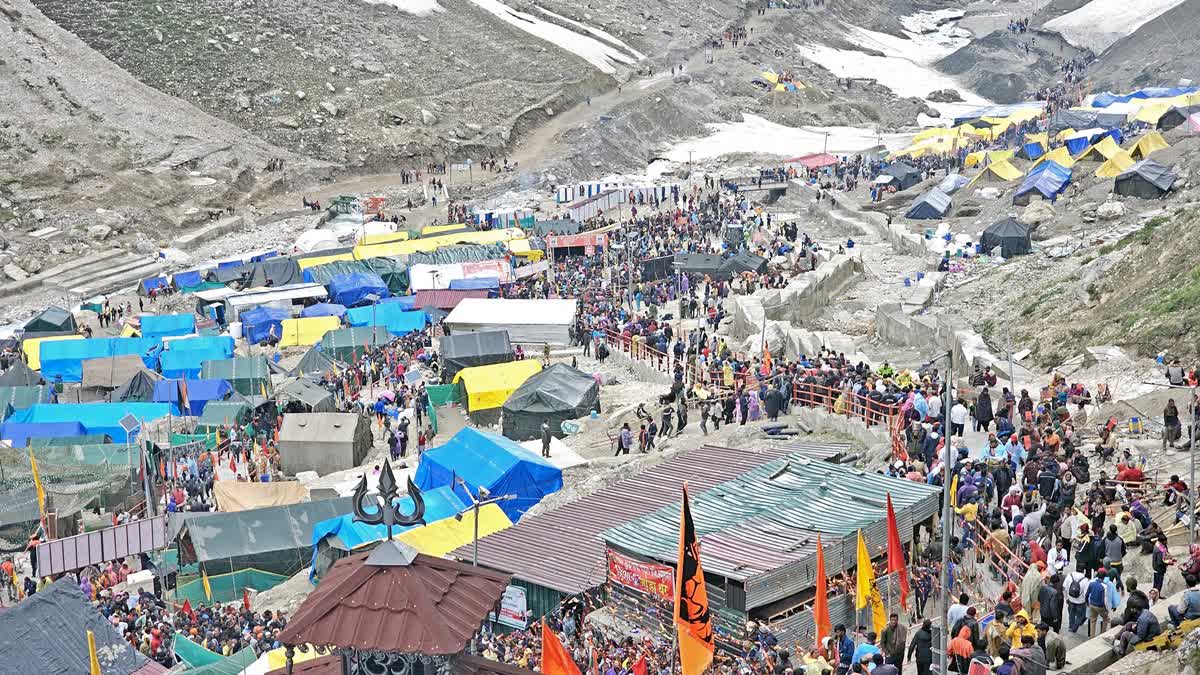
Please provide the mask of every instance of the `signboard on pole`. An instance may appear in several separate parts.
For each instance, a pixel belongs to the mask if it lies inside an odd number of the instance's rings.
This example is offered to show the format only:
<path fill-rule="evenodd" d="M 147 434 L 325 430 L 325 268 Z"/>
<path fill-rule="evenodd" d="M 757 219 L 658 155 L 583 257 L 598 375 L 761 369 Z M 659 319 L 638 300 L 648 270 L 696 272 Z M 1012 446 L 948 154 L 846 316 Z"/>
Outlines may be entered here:
<path fill-rule="evenodd" d="M 675 571 L 671 566 L 639 561 L 611 550 L 607 551 L 608 561 L 608 581 L 669 601 L 674 602 Z"/>
<path fill-rule="evenodd" d="M 499 615 L 493 618 L 497 623 L 520 629 L 528 628 L 527 615 L 527 598 L 525 589 L 518 586 L 508 585 L 501 599 Z"/>

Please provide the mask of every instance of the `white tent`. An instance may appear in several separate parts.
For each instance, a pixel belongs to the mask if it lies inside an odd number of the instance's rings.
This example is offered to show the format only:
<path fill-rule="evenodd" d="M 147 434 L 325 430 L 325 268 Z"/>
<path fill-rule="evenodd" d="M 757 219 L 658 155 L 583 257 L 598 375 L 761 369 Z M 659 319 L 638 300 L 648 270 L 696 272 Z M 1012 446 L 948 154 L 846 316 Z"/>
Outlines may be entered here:
<path fill-rule="evenodd" d="M 295 243 L 295 249 L 301 253 L 310 253 L 316 251 L 338 248 L 340 244 L 336 235 L 333 231 L 318 229 L 314 229 L 303 232 L 297 239 Z"/>
<path fill-rule="evenodd" d="M 501 330 L 508 330 L 510 342 L 565 345 L 569 343 L 571 327 L 575 320 L 577 301 L 560 299 L 534 299 L 468 298 L 461 301 L 445 319 L 444 324 L 452 334 Z"/>

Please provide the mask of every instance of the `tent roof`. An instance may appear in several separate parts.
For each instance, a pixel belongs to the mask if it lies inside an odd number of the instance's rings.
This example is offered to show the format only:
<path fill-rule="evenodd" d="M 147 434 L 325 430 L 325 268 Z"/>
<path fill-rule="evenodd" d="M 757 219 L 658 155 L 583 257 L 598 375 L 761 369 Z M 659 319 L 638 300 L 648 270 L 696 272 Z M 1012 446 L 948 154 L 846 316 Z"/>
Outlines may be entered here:
<path fill-rule="evenodd" d="M 202 365 L 202 379 L 223 379 L 232 383 L 239 380 L 263 380 L 269 383 L 269 370 L 266 358 L 262 356 L 244 357 L 239 356 L 227 359 L 204 361 Z"/>
<path fill-rule="evenodd" d="M 924 217 L 921 211 L 926 210 L 921 207 L 928 206 L 935 210 L 938 217 L 943 216 L 950 210 L 952 202 L 951 198 L 939 189 L 935 187 L 929 190 L 914 201 L 905 216 L 911 218 Z"/>
<path fill-rule="evenodd" d="M 1077 161 L 1085 161 L 1090 160 L 1105 161 L 1121 151 L 1121 148 L 1111 136 L 1106 135 L 1090 146 L 1077 158 Z"/>
<path fill-rule="evenodd" d="M 571 299 L 513 299 L 491 298 L 486 299 L 466 298 L 459 303 L 446 319 L 446 323 L 450 325 L 458 324 L 537 325 L 551 324 L 556 325 L 572 325 L 575 319 L 577 300 Z"/>
<path fill-rule="evenodd" d="M 251 405 L 244 401 L 212 401 L 206 405 L 202 414 L 196 423 L 196 427 L 217 427 L 229 424 L 238 424 L 243 420 L 248 419 L 252 411 Z"/>
<path fill-rule="evenodd" d="M 721 272 L 732 275 L 744 272 L 763 272 L 767 265 L 767 259 L 744 251 L 735 254 L 723 262 L 721 266 Z"/>
<path fill-rule="evenodd" d="M 41 376 L 22 361 L 17 359 L 9 369 L 0 374 L 0 386 L 31 386 L 45 383 L 45 381 Z"/>
<path fill-rule="evenodd" d="M 112 401 L 139 401 L 144 402 L 153 401 L 157 382 L 162 379 L 161 375 L 144 369 L 134 374 L 130 379 L 118 387 L 113 393 Z"/>
<path fill-rule="evenodd" d="M 276 390 L 276 397 L 286 400 L 296 400 L 308 406 L 314 412 L 333 412 L 335 407 L 332 394 L 327 390 L 304 378 L 298 378 Z"/>
<path fill-rule="evenodd" d="M 544 413 L 567 411 L 593 404 L 599 398 L 599 385 L 592 376 L 564 363 L 556 363 L 529 378 L 510 395 L 503 405 L 505 412 Z"/>
<path fill-rule="evenodd" d="M 440 337 L 439 350 L 439 356 L 443 359 L 463 359 L 487 355 L 499 355 L 512 354 L 512 347 L 508 332 L 503 330 L 448 335 Z"/>
<path fill-rule="evenodd" d="M 990 225 L 983 233 L 998 237 L 1028 237 L 1030 233 L 1028 226 L 1021 223 L 1014 217 L 1008 217 Z"/>
<path fill-rule="evenodd" d="M 39 313 L 24 324 L 25 333 L 56 331 L 68 331 L 73 333 L 77 331 L 77 325 L 73 314 L 69 311 L 60 307 L 52 306 Z"/>
<path fill-rule="evenodd" d="M 468 397 L 467 405 L 469 413 L 501 407 L 510 394 L 534 374 L 541 370 L 541 363 L 535 359 L 526 359 L 466 367 L 456 373 L 453 383 L 461 382 Z"/>
<path fill-rule="evenodd" d="M 293 376 L 332 373 L 335 369 L 341 371 L 345 367 L 316 346 L 312 346 L 289 373 Z"/>
<path fill-rule="evenodd" d="M 1158 131 L 1151 131 L 1140 138 L 1129 150 L 1130 157 L 1135 160 L 1139 160 L 1144 159 L 1154 152 L 1158 150 L 1166 148 L 1170 146 Z"/>
<path fill-rule="evenodd" d="M 1070 168 L 1074 166 L 1075 161 L 1065 146 L 1061 146 L 1043 155 L 1031 166 L 1030 173 L 1038 166 L 1046 162 L 1054 162 L 1066 168 Z"/>
<path fill-rule="evenodd" d="M 82 386 L 90 388 L 105 388 L 114 389 L 129 381 L 140 373 L 148 373 L 143 361 L 139 356 L 129 354 L 125 355 L 99 358 L 91 358 L 82 360 Z"/>
<path fill-rule="evenodd" d="M 280 442 L 291 441 L 330 443 L 354 443 L 360 416 L 354 413 L 319 412 L 321 413 L 290 413 L 285 415 L 279 436 Z"/>
<path fill-rule="evenodd" d="M 1177 174 L 1172 167 L 1168 167 L 1150 159 L 1146 159 L 1139 162 L 1116 178 L 1118 182 L 1129 179 L 1135 176 L 1165 191 L 1170 189 L 1177 178 Z"/>
<path fill-rule="evenodd" d="M 201 562 L 254 555 L 277 551 L 306 549 L 312 545 L 312 534 L 315 523 L 352 511 L 351 496 L 303 503 L 226 513 L 182 514 L 176 517 L 183 522 L 180 532 L 181 538 L 186 533 L 193 545 L 197 560 Z"/>
<path fill-rule="evenodd" d="M 341 549 L 351 551 L 367 544 L 385 539 L 386 535 L 386 528 L 383 524 L 371 525 L 356 520 L 354 514 L 348 513 L 317 523 L 313 532 L 313 546 L 317 545 L 325 537 L 336 537 Z M 451 486 L 443 486 L 421 492 L 424 502 L 426 523 L 433 523 L 446 518 L 451 518 L 468 508 L 470 502 L 456 494 Z M 402 513 L 411 513 L 414 505 L 411 497 L 403 494 L 396 501 Z M 393 536 L 421 527 L 419 524 L 410 526 L 397 526 L 393 528 Z"/>
<path fill-rule="evenodd" d="M 1132 167 L 1136 162 L 1126 151 L 1122 150 L 1112 156 L 1101 165 L 1096 171 L 1094 175 L 1098 177 L 1109 178 L 1114 178 Z"/>

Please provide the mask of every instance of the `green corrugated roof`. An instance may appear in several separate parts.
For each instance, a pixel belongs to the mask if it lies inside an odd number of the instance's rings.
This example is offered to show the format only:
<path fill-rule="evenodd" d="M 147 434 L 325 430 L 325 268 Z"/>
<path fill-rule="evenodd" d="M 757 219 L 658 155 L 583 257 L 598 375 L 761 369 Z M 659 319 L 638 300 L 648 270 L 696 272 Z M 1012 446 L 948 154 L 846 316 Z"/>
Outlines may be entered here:
<path fill-rule="evenodd" d="M 885 495 L 890 491 L 897 514 L 940 492 L 939 488 L 825 462 L 813 462 L 797 452 L 758 467 L 736 478 L 702 493 L 691 495 L 693 520 L 699 537 L 735 532 L 749 521 L 758 529 L 767 521 L 775 527 L 820 532 L 838 539 L 882 520 L 886 517 Z M 676 502 L 651 514 L 604 531 L 601 536 L 609 544 L 649 558 L 673 560 L 677 553 L 680 504 Z"/>

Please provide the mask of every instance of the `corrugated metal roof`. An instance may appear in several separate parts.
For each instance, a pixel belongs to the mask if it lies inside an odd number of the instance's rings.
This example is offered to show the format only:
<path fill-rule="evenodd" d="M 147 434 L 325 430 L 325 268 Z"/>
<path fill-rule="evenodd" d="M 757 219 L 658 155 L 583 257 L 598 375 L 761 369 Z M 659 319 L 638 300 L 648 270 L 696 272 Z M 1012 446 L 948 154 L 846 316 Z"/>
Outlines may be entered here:
<path fill-rule="evenodd" d="M 705 446 L 680 454 L 634 476 L 550 512 L 525 519 L 512 528 L 482 539 L 479 543 L 479 561 L 481 565 L 510 572 L 516 578 L 564 593 L 576 594 L 605 582 L 605 545 L 600 535 L 606 528 L 650 513 L 679 499 L 681 485 L 686 479 L 693 491 L 702 491 L 786 454 L 786 450 L 779 448 L 752 450 Z M 462 559 L 470 559 L 471 551 L 468 545 L 451 554 Z M 843 451 L 848 446 L 836 445 Z"/>

